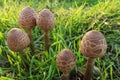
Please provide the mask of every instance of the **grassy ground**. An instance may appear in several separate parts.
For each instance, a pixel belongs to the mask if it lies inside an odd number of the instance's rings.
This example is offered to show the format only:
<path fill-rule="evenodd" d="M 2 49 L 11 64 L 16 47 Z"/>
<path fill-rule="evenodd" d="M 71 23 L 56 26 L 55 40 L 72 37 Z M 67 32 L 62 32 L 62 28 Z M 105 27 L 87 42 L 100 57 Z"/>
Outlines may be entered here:
<path fill-rule="evenodd" d="M 67 48 L 72 50 L 76 56 L 76 66 L 73 72 L 76 72 L 80 70 L 84 70 L 85 68 L 84 63 L 85 65 L 86 59 L 81 53 L 79 48 L 81 39 L 86 32 L 93 29 L 96 30 L 100 31 L 104 34 L 108 44 L 108 48 L 106 53 L 104 57 L 100 59 L 96 59 L 95 62 L 95 74 L 94 79 L 97 80 L 120 80 L 120 0 L 103 0 L 99 1 L 95 0 L 71 0 L 61 1 L 53 0 L 52 5 L 51 7 L 51 3 L 48 0 L 25 0 L 0 0 L 0 80 L 49 80 L 53 80 L 52 78 L 56 76 L 57 77 L 61 76 L 59 71 L 56 67 L 55 60 L 56 56 L 62 49 Z M 6 41 L 6 37 L 7 33 L 10 29 L 15 27 L 23 29 L 19 27 L 17 22 L 19 13 L 25 6 L 30 6 L 34 8 L 38 12 L 46 7 L 51 9 L 53 12 L 55 16 L 56 20 L 54 29 L 50 31 L 51 46 L 48 53 L 44 48 L 43 34 L 44 36 L 43 31 L 36 26 L 33 30 L 34 43 L 35 47 L 35 52 L 31 59 L 29 55 L 30 53 L 29 48 L 24 49 L 27 56 L 24 60 L 27 60 L 29 66 L 28 70 L 25 70 L 25 67 L 21 66 L 22 64 L 21 53 L 18 53 L 10 51 L 7 46 Z"/>

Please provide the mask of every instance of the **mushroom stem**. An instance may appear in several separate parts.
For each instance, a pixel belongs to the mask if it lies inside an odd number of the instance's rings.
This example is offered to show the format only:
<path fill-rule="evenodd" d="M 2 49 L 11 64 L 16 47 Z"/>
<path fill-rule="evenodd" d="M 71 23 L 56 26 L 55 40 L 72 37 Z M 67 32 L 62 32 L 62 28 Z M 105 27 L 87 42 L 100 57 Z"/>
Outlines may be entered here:
<path fill-rule="evenodd" d="M 92 78 L 93 69 L 94 65 L 94 58 L 90 58 L 90 56 L 87 61 L 87 64 L 86 68 L 87 66 L 86 71 L 84 76 L 84 80 L 91 80 Z"/>
<path fill-rule="evenodd" d="M 50 45 L 49 32 L 50 31 L 45 31 L 44 39 L 45 41 L 45 49 L 48 50 L 49 50 Z"/>
<path fill-rule="evenodd" d="M 65 74 L 64 72 L 62 75 L 62 80 L 69 80 L 69 73 Z"/>
<path fill-rule="evenodd" d="M 30 45 L 29 45 L 31 52 L 32 56 L 34 53 L 34 49 L 33 42 L 32 33 L 32 29 L 28 29 L 28 35 L 30 39 Z"/>

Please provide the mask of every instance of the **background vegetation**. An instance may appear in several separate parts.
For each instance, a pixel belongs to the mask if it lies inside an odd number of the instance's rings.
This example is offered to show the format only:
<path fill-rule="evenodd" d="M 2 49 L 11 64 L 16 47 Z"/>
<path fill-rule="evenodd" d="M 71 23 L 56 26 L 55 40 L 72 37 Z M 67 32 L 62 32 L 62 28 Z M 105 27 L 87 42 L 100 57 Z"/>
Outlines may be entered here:
<path fill-rule="evenodd" d="M 77 72 L 80 70 L 84 70 L 85 66 L 86 59 L 81 53 L 79 48 L 81 39 L 86 32 L 90 30 L 96 30 L 100 31 L 104 34 L 108 44 L 108 48 L 106 53 L 104 57 L 100 59 L 96 59 L 95 62 L 94 79 L 97 80 L 119 80 L 120 78 L 120 0 L 0 0 L 0 80 L 49 80 L 53 80 L 53 77 L 57 77 L 61 76 L 59 71 L 56 67 L 55 60 L 56 56 L 62 49 L 67 48 L 72 50 L 76 56 L 76 66 L 73 72 Z M 10 29 L 15 27 L 23 29 L 19 26 L 18 25 L 18 21 L 17 23 L 19 12 L 26 6 L 30 6 L 34 8 L 38 12 L 43 9 L 45 8 L 49 8 L 54 13 L 56 20 L 55 24 L 55 28 L 50 31 L 51 46 L 48 53 L 44 48 L 43 34 L 44 36 L 43 31 L 36 26 L 33 30 L 34 43 L 35 47 L 35 52 L 31 59 L 29 56 L 30 53 L 29 48 L 25 49 L 25 52 L 27 56 L 26 60 L 28 61 L 29 67 L 27 72 L 21 65 L 22 61 L 21 56 L 20 58 L 21 53 L 14 52 L 8 49 L 6 42 L 6 37 L 7 33 Z"/>

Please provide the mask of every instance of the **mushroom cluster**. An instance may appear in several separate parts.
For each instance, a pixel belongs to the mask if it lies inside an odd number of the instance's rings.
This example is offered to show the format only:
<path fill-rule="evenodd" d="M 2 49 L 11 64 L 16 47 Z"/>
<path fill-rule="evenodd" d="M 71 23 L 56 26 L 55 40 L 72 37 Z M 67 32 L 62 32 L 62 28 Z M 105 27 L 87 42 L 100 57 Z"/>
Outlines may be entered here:
<path fill-rule="evenodd" d="M 56 60 L 56 64 L 57 66 L 63 74 L 62 76 L 62 80 L 69 80 L 69 74 L 71 70 L 75 67 L 75 62 L 76 64 L 75 59 L 75 57 L 73 53 L 73 52 L 68 49 L 65 49 L 63 50 L 57 55 Z"/>
<path fill-rule="evenodd" d="M 55 26 L 54 15 L 49 9 L 44 9 L 39 12 L 39 14 L 37 14 L 35 10 L 31 7 L 27 7 L 23 8 L 21 12 L 19 14 L 18 18 L 18 22 L 19 26 L 21 26 L 22 27 L 28 31 L 28 35 L 30 39 L 30 46 L 29 44 L 31 51 L 32 55 L 34 53 L 34 49 L 32 35 L 32 30 L 36 25 L 37 24 L 41 29 L 45 31 L 45 44 L 46 50 L 48 50 L 50 46 L 49 31 L 51 29 Z"/>
<path fill-rule="evenodd" d="M 86 55 L 84 56 L 88 57 L 87 64 L 86 72 L 85 73 L 84 80 L 91 80 L 93 67 L 94 65 L 94 60 L 95 58 L 102 57 L 105 53 L 107 48 L 107 44 L 103 34 L 101 32 L 94 30 L 90 30 L 92 31 L 87 32 L 82 39 L 80 49 L 83 55 Z"/>
<path fill-rule="evenodd" d="M 44 9 L 42 10 L 37 14 L 33 8 L 29 7 L 25 7 L 20 13 L 19 15 L 18 22 L 20 26 L 28 30 L 28 35 L 23 31 L 22 30 L 17 28 L 13 28 L 8 32 L 7 37 L 7 43 L 10 50 L 17 52 L 22 50 L 28 46 L 29 44 L 32 52 L 34 52 L 32 42 L 32 27 L 33 29 L 36 25 L 36 24 L 44 31 L 45 35 L 44 34 L 45 42 L 45 46 L 46 50 L 48 50 L 50 46 L 49 31 L 55 26 L 55 22 L 54 15 L 49 9 Z M 104 55 L 107 49 L 107 44 L 103 34 L 101 32 L 94 30 L 92 30 L 88 32 L 83 36 L 80 46 L 80 49 L 83 55 L 87 57 L 88 57 L 87 64 L 86 72 L 85 72 L 84 76 L 84 80 L 91 80 L 92 78 L 92 72 L 94 64 L 94 59 L 101 57 Z M 69 74 L 74 68 L 76 64 L 76 59 L 74 53 L 68 49 L 64 49 L 57 55 L 56 60 L 56 65 L 63 74 L 62 75 L 62 80 L 69 80 Z"/>
<path fill-rule="evenodd" d="M 7 42 L 9 49 L 11 49 L 13 51 L 17 52 L 22 50 L 30 44 L 30 40 L 27 34 L 20 29 L 17 28 L 13 28 L 8 32 L 7 37 Z"/>
<path fill-rule="evenodd" d="M 36 26 L 36 22 L 38 26 L 45 31 L 45 37 L 46 49 L 48 50 L 50 45 L 50 41 L 48 37 L 49 37 L 49 33 L 48 33 L 50 29 L 51 29 L 55 26 L 54 19 L 54 14 L 48 9 L 44 9 L 40 11 L 38 15 L 37 14 L 35 10 L 31 7 L 26 7 L 24 8 L 23 8 L 21 12 L 19 14 L 18 18 L 18 22 L 19 26 L 20 26 L 27 30 L 28 34 L 25 33 L 25 32 L 18 28 L 13 28 L 8 32 L 7 37 L 7 44 L 10 50 L 14 51 L 15 52 L 20 52 L 28 46 L 30 46 L 32 56 L 34 52 L 33 42 L 32 35 L 32 29 Z M 23 55 L 22 57 L 24 57 Z"/>

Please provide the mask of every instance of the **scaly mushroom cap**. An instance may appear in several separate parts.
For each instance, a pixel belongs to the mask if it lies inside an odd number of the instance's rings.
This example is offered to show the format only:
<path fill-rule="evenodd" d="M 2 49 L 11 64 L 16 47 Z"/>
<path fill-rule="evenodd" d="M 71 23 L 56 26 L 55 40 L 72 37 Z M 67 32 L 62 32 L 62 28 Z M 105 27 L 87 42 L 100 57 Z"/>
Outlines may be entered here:
<path fill-rule="evenodd" d="M 103 34 L 101 32 L 94 30 L 90 30 L 92 31 L 87 32 L 82 39 L 80 48 L 83 55 L 85 55 L 87 57 L 95 58 L 102 57 L 106 51 L 107 49 L 107 44 Z"/>
<path fill-rule="evenodd" d="M 19 15 L 18 22 L 20 26 L 26 29 L 30 29 L 36 26 L 36 20 L 35 16 L 36 18 L 36 13 L 34 9 L 30 7 L 27 7 L 23 8 L 23 9 L 20 13 Z"/>
<path fill-rule="evenodd" d="M 57 55 L 56 60 L 56 64 L 58 68 L 59 68 L 61 72 L 65 73 L 69 73 L 75 66 L 75 57 L 73 53 L 73 51 L 72 53 L 69 49 L 65 49 L 63 50 Z"/>
<path fill-rule="evenodd" d="M 22 50 L 30 44 L 30 40 L 27 34 L 21 30 L 17 28 L 13 28 L 8 32 L 7 37 L 7 42 L 9 49 L 11 49 L 13 51 L 18 52 L 16 51 L 21 51 Z"/>
<path fill-rule="evenodd" d="M 44 9 L 40 11 L 36 19 L 36 22 L 39 27 L 45 31 L 47 31 L 53 28 L 55 24 L 54 21 L 54 16 L 52 12 L 48 9 Z"/>

